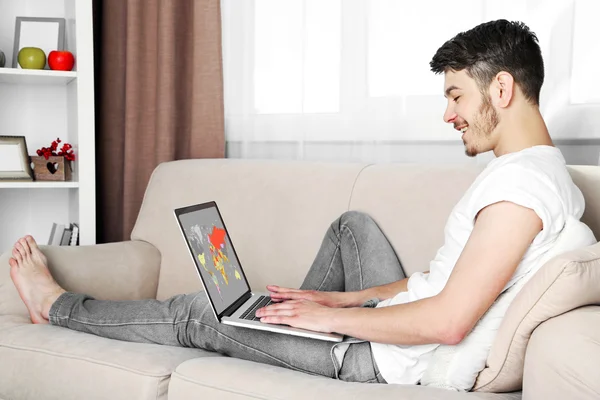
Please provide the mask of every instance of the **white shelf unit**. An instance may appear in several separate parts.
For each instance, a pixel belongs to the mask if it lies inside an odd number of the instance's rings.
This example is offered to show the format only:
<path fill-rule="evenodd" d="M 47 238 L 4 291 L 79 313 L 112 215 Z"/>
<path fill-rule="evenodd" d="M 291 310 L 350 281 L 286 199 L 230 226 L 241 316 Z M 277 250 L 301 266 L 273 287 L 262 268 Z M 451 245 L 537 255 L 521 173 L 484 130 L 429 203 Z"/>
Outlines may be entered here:
<path fill-rule="evenodd" d="M 92 0 L 0 0 L 0 49 L 6 54 L 6 66 L 0 69 L 0 135 L 25 136 L 29 155 L 35 155 L 36 149 L 47 146 L 58 137 L 64 142 L 72 144 L 76 155 L 71 182 L 24 182 L 0 181 L 0 253 L 9 250 L 18 238 L 31 233 L 42 245 L 47 243 L 53 222 L 62 223 L 78 223 L 80 228 L 80 245 L 96 244 L 96 219 L 95 146 Z M 75 55 L 76 63 L 73 71 L 27 70 L 11 68 L 16 20 L 17 16 L 34 17 L 65 18 L 65 48 Z"/>
<path fill-rule="evenodd" d="M 11 68 L 0 68 L 0 83 L 13 84 L 38 85 L 66 85 L 77 78 L 77 73 L 73 71 L 32 70 L 26 70 Z"/>
<path fill-rule="evenodd" d="M 0 181 L 0 189 L 11 189 L 22 188 L 37 189 L 60 188 L 78 188 L 80 183 L 71 181 L 67 182 L 20 182 Z"/>

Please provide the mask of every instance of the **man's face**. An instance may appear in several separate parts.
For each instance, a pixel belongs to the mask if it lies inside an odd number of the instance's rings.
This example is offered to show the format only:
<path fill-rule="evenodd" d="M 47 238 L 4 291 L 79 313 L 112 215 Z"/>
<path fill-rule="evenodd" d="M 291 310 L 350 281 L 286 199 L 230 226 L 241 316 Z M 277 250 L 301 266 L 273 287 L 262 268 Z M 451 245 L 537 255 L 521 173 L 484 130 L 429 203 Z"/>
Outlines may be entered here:
<path fill-rule="evenodd" d="M 453 124 L 454 128 L 462 132 L 462 137 L 465 147 L 465 153 L 471 157 L 492 150 L 494 146 L 494 138 L 492 134 L 499 122 L 499 117 L 491 102 L 490 94 L 482 94 L 477 84 L 464 70 L 456 72 L 448 70 L 445 74 L 445 96 L 448 100 L 448 105 L 444 115 L 444 121 Z"/>

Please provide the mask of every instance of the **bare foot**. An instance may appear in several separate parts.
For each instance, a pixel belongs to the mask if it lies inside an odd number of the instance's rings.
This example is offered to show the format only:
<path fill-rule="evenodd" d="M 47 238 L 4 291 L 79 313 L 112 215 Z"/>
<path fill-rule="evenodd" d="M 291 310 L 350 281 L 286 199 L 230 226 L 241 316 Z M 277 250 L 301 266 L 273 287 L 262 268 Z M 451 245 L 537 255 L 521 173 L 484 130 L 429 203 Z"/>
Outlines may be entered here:
<path fill-rule="evenodd" d="M 13 249 L 12 253 L 13 257 L 8 261 L 11 267 L 10 275 L 18 291 L 21 298 L 27 307 L 29 311 L 31 319 L 34 324 L 40 324 L 49 323 L 49 311 L 52 305 L 61 294 L 65 292 L 56 282 L 53 278 L 47 266 L 47 259 L 38 247 L 32 236 L 27 236 L 18 240 Z"/>

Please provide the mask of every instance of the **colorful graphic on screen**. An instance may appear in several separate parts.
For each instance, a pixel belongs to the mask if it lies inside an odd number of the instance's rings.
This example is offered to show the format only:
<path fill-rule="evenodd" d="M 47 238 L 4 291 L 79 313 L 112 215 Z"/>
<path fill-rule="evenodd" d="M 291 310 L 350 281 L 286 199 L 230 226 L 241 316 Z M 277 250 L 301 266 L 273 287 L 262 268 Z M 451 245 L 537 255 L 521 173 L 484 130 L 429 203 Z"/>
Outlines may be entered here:
<path fill-rule="evenodd" d="M 211 207 L 179 215 L 187 239 L 191 247 L 198 270 L 203 278 L 206 289 L 209 293 L 218 313 L 223 311 L 248 290 L 248 286 L 244 279 L 239 266 L 239 262 L 231 248 L 231 244 L 215 207 Z"/>

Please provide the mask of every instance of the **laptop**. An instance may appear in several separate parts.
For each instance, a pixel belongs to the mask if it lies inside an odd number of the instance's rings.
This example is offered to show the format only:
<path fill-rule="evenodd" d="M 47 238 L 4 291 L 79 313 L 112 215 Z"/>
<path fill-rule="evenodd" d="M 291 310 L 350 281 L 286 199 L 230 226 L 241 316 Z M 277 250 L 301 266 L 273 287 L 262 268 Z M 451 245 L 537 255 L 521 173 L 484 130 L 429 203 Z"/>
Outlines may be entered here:
<path fill-rule="evenodd" d="M 255 315 L 256 310 L 270 304 L 271 300 L 268 293 L 255 293 L 250 290 L 250 286 L 236 253 L 216 202 L 212 201 L 205 203 L 174 209 L 174 213 L 194 264 L 210 303 L 216 319 L 221 323 L 234 326 L 268 331 L 336 342 L 342 342 L 343 335 L 335 333 L 324 333 L 281 325 L 262 323 Z"/>

